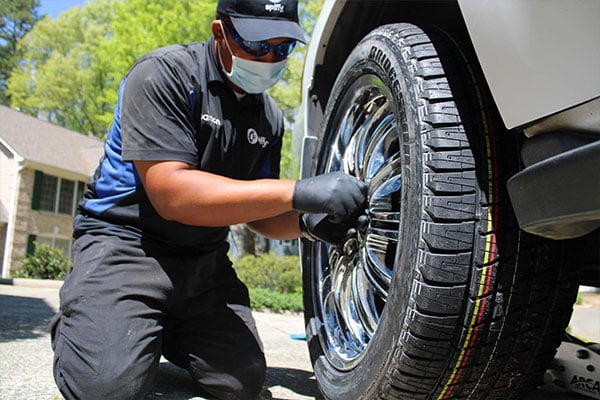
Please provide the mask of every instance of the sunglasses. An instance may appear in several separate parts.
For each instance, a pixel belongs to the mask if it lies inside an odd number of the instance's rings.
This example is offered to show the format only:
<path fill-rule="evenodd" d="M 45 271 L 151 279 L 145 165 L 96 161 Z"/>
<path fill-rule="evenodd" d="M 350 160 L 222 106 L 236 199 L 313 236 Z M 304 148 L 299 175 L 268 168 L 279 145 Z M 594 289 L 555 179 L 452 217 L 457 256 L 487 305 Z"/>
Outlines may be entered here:
<path fill-rule="evenodd" d="M 296 45 L 297 41 L 295 40 L 288 41 L 273 45 L 270 44 L 265 41 L 247 41 L 242 38 L 229 23 L 222 21 L 238 46 L 242 48 L 247 53 L 253 56 L 260 57 L 267 55 L 268 53 L 272 51 L 276 58 L 286 58 L 292 53 Z"/>

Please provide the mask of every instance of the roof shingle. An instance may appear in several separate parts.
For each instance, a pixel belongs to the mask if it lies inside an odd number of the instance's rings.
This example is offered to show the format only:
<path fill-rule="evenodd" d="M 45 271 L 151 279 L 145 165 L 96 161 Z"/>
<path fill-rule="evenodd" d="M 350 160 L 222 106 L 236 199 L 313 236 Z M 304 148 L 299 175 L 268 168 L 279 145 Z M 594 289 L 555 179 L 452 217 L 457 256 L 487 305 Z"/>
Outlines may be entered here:
<path fill-rule="evenodd" d="M 103 153 L 103 141 L 95 137 L 87 136 L 35 118 L 4 106 L 0 106 L 0 137 L 22 157 L 26 160 L 73 172 L 91 176 L 98 163 L 99 159 Z"/>

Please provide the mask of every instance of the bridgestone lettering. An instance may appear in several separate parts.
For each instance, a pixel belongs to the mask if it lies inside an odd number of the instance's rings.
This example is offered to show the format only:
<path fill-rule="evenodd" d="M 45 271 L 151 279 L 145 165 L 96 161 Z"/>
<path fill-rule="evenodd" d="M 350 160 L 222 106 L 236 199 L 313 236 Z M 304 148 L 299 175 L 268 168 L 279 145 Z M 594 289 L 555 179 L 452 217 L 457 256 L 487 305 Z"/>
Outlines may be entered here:
<path fill-rule="evenodd" d="M 392 62 L 380 48 L 373 46 L 370 51 L 369 58 L 378 63 L 382 67 L 389 79 L 391 83 L 390 88 L 393 92 L 394 95 L 401 96 L 401 88 L 400 84 L 398 80 L 396 71 L 392 67 Z"/>

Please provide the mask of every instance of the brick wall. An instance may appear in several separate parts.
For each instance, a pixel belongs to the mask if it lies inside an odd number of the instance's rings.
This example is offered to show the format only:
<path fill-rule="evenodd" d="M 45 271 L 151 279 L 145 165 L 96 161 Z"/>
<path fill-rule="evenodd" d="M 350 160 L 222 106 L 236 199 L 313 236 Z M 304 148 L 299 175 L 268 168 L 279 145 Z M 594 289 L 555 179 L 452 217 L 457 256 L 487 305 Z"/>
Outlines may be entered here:
<path fill-rule="evenodd" d="M 72 235 L 73 216 L 57 215 L 42 211 L 32 210 L 31 203 L 34 183 L 35 171 L 31 169 L 25 168 L 21 173 L 19 184 L 17 214 L 11 254 L 11 272 L 17 270 L 21 265 L 21 260 L 26 256 L 28 235 L 33 234 L 40 236 L 49 236 L 58 237 L 69 240 Z"/>

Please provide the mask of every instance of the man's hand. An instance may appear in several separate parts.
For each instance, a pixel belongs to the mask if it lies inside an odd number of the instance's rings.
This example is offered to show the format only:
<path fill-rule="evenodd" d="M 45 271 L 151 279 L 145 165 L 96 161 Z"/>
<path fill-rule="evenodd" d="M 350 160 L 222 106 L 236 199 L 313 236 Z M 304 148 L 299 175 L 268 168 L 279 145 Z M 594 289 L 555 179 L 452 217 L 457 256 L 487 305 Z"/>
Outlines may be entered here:
<path fill-rule="evenodd" d="M 322 241 L 338 245 L 342 245 L 345 239 L 355 233 L 355 227 L 357 224 L 357 219 L 353 218 L 347 219 L 339 223 L 336 223 L 332 221 L 330 216 L 326 214 L 301 214 L 299 222 L 300 229 L 306 239 L 313 241 Z"/>
<path fill-rule="evenodd" d="M 295 183 L 292 201 L 293 208 L 299 212 L 321 214 L 326 214 L 332 217 L 332 221 L 342 221 L 344 218 L 358 213 L 364 209 L 366 204 L 367 189 L 367 185 L 355 177 L 339 172 L 335 172 L 299 180 Z"/>

